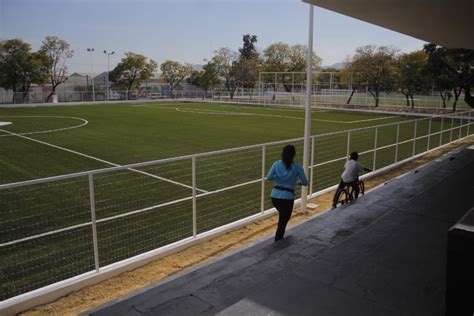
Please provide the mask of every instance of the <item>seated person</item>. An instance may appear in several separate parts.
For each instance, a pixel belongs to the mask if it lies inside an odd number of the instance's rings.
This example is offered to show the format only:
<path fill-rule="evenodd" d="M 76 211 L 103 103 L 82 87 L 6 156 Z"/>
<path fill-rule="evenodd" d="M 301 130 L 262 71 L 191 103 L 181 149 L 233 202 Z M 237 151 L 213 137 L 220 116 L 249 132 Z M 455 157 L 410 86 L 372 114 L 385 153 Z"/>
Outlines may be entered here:
<path fill-rule="evenodd" d="M 343 173 L 342 173 L 340 182 L 333 199 L 333 203 L 332 207 L 335 208 L 340 195 L 346 185 L 351 185 L 355 193 L 354 199 L 357 199 L 359 192 L 358 177 L 360 172 L 365 171 L 373 171 L 363 166 L 357 161 L 359 156 L 357 152 L 353 152 L 350 154 L 350 158 L 345 164 Z"/>

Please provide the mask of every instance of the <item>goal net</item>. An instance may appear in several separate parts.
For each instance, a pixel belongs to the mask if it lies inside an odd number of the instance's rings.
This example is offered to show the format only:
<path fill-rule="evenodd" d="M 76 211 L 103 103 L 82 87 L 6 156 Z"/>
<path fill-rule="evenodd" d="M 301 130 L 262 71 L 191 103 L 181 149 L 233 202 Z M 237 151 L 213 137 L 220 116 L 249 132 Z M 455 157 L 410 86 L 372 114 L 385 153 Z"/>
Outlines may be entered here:
<path fill-rule="evenodd" d="M 306 94 L 306 88 L 307 72 L 260 72 L 258 83 L 258 95 L 262 98 L 270 103 L 283 104 L 289 104 L 299 106 L 304 105 Z M 349 96 L 353 88 L 351 82 L 347 82 L 342 78 L 338 72 L 327 72 L 315 71 L 312 75 L 312 94 L 314 97 L 313 101 L 320 102 L 328 102 L 331 100 L 326 100 L 328 96 Z"/>

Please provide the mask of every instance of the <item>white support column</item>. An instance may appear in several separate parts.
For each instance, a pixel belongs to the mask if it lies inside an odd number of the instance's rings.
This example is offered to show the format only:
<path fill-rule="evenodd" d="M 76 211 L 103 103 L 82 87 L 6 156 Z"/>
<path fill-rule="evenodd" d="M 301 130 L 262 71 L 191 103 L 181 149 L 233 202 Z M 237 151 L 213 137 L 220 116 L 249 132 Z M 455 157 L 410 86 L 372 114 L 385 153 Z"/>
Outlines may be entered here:
<path fill-rule="evenodd" d="M 264 213 L 265 189 L 265 175 L 266 169 L 265 171 L 266 165 L 265 167 L 266 155 L 266 147 L 264 144 L 262 147 L 262 161 L 261 168 L 262 166 L 261 175 L 262 180 L 261 183 L 261 211 L 262 215 Z"/>
<path fill-rule="evenodd" d="M 97 233 L 96 220 L 95 199 L 94 183 L 93 178 L 93 174 L 89 174 L 89 185 L 90 201 L 91 215 L 92 233 L 93 241 L 94 259 L 96 272 L 99 272 L 99 267 L 100 269 L 99 263 L 98 242 Z"/>
<path fill-rule="evenodd" d="M 197 211 L 196 190 L 196 157 L 192 157 L 192 208 L 193 234 L 194 239 L 197 235 Z"/>
<path fill-rule="evenodd" d="M 373 162 L 373 166 L 372 170 L 375 171 L 376 167 L 376 156 L 377 150 L 378 134 L 378 127 L 376 127 L 375 132 L 374 149 Z"/>
<path fill-rule="evenodd" d="M 313 5 L 309 4 L 309 24 L 308 41 L 307 64 L 306 100 L 305 119 L 304 141 L 303 160 L 303 166 L 305 174 L 308 178 L 309 174 L 309 148 L 310 144 L 311 124 L 311 108 L 312 86 L 312 62 L 313 40 L 313 22 L 314 10 Z M 303 186 L 301 192 L 301 212 L 306 212 L 307 198 L 308 187 Z"/>
<path fill-rule="evenodd" d="M 395 155 L 395 163 L 398 162 L 398 158 L 399 144 L 400 125 L 400 123 L 398 123 L 397 126 L 396 142 Z"/>

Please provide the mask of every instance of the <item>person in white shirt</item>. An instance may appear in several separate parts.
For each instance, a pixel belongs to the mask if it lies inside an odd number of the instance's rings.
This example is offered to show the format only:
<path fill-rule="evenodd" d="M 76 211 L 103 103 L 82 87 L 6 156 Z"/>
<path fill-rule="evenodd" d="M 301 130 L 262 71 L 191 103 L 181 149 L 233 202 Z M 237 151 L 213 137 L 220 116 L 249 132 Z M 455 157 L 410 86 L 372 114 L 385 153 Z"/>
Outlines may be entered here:
<path fill-rule="evenodd" d="M 351 185 L 355 193 L 354 199 L 357 199 L 359 192 L 358 177 L 360 172 L 365 171 L 371 172 L 371 170 L 363 166 L 357 161 L 359 156 L 357 152 L 353 152 L 350 154 L 350 158 L 345 164 L 343 173 L 342 173 L 340 182 L 333 199 L 333 203 L 332 207 L 335 208 L 340 195 L 346 185 Z"/>

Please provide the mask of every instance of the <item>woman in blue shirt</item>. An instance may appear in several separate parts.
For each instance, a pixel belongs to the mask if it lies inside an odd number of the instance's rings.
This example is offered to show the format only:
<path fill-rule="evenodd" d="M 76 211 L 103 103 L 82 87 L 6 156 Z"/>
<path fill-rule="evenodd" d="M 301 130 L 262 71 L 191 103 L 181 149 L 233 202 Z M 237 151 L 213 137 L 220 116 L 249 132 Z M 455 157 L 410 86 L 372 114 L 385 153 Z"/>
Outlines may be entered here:
<path fill-rule="evenodd" d="M 283 238 L 287 224 L 290 219 L 294 203 L 294 189 L 299 177 L 302 185 L 307 186 L 308 182 L 303 169 L 300 165 L 293 162 L 296 152 L 294 145 L 288 145 L 283 148 L 282 155 L 282 159 L 274 162 L 266 178 L 268 180 L 276 180 L 276 183 L 271 193 L 272 203 L 279 213 L 279 220 L 275 237 L 275 242 Z"/>

